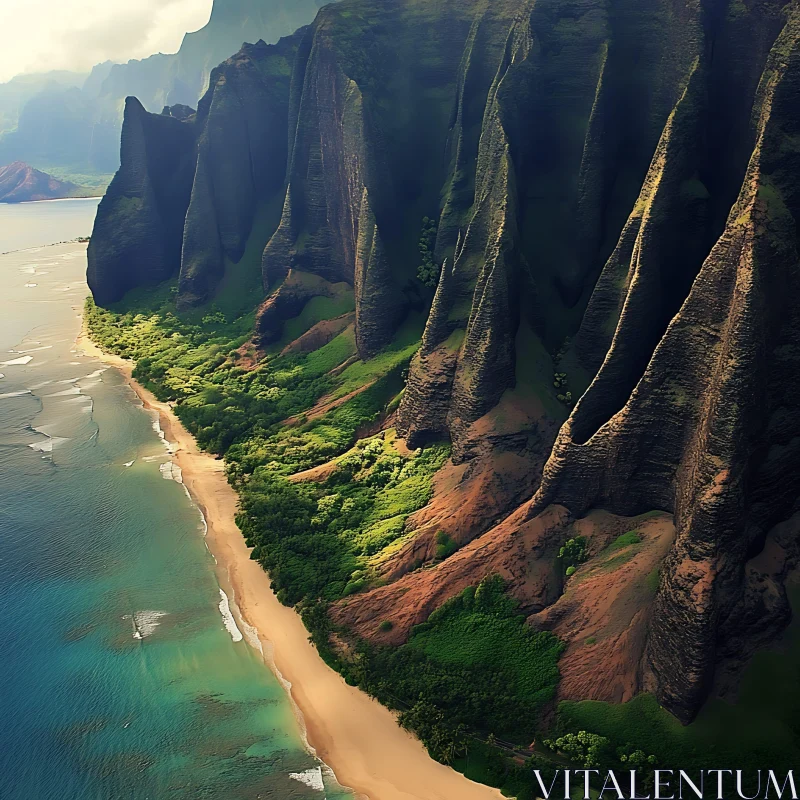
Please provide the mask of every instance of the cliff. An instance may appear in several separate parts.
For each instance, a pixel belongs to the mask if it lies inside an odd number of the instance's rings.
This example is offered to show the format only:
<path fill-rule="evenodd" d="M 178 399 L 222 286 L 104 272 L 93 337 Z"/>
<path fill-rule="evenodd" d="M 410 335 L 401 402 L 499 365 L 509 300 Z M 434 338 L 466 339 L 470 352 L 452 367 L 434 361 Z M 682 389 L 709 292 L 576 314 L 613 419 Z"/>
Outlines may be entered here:
<path fill-rule="evenodd" d="M 110 303 L 121 299 L 128 290 L 138 286 L 154 285 L 171 277 L 180 258 L 182 226 L 188 204 L 195 168 L 195 117 L 172 116 L 169 112 L 159 115 L 149 114 L 135 98 L 129 98 L 126 103 L 121 150 L 121 166 L 100 203 L 88 252 L 88 285 L 99 303 Z"/>
<path fill-rule="evenodd" d="M 779 634 L 790 616 L 784 580 L 796 561 L 797 426 L 791 410 L 800 375 L 797 353 L 798 182 L 800 129 L 800 14 L 796 1 L 635 0 L 347 0 L 322 9 L 313 24 L 273 46 L 249 45 L 216 69 L 195 117 L 154 116 L 130 100 L 123 133 L 123 165 L 100 209 L 90 251 L 90 283 L 98 303 L 112 302 L 132 287 L 176 278 L 179 311 L 219 302 L 250 276 L 241 304 L 257 311 L 252 341 L 237 353 L 262 366 L 264 352 L 304 352 L 349 334 L 347 356 L 326 373 L 331 381 L 353 364 L 371 377 L 304 410 L 312 421 L 373 386 L 371 368 L 402 345 L 413 355 L 402 396 L 395 394 L 353 438 L 393 425 L 411 450 L 442 438 L 452 443 L 452 458 L 434 479 L 432 500 L 397 523 L 398 538 L 330 609 L 344 631 L 399 646 L 438 606 L 496 571 L 534 627 L 554 631 L 565 643 L 559 697 L 619 701 L 648 690 L 682 721 L 690 721 L 722 676 L 736 675 L 750 653 Z M 560 548 L 579 539 L 585 558 L 564 570 Z M 421 280 L 417 268 L 424 257 L 439 280 Z M 427 245 L 425 217 L 437 219 L 435 242 Z"/>
<path fill-rule="evenodd" d="M 21 162 L 16 162 L 4 167 L 0 167 L 0 203 L 14 203 L 90 196 L 92 192 L 69 182 L 60 181 L 49 175 L 33 168 Z"/>

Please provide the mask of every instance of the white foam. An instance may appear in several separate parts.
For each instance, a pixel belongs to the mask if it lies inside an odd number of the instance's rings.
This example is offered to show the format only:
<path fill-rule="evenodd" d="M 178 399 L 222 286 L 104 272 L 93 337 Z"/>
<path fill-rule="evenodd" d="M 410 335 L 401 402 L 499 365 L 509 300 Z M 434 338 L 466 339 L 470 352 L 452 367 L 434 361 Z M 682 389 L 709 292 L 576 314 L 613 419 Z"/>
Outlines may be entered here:
<path fill-rule="evenodd" d="M 0 394 L 0 400 L 23 396 L 32 394 L 32 392 L 28 389 Z"/>
<path fill-rule="evenodd" d="M 35 283 L 26 283 L 25 286 L 25 288 L 35 288 L 39 285 Z"/>
<path fill-rule="evenodd" d="M 133 638 L 141 640 L 153 634 L 153 633 L 159 625 L 162 618 L 167 616 L 167 612 L 149 610 L 135 612 L 132 616 L 134 628 Z"/>
<path fill-rule="evenodd" d="M 164 479 L 171 480 L 181 484 L 183 483 L 182 472 L 181 468 L 172 462 L 168 461 L 159 465 L 159 469 Z"/>
<path fill-rule="evenodd" d="M 26 365 L 33 360 L 33 356 L 24 356 L 16 359 L 3 362 L 0 362 L 0 366 L 8 367 L 9 366 Z"/>
<path fill-rule="evenodd" d="M 242 641 L 243 636 L 237 625 L 230 608 L 230 604 L 227 595 L 220 587 L 219 591 L 221 599 L 218 606 L 223 619 L 224 626 L 231 636 L 232 640 L 236 642 Z"/>
<path fill-rule="evenodd" d="M 203 511 L 196 505 L 192 496 L 185 484 L 182 485 L 187 498 L 195 509 L 198 511 L 204 538 L 207 536 L 208 530 L 208 525 Z"/>
<path fill-rule="evenodd" d="M 109 368 L 105 367 L 97 370 L 83 377 L 77 380 L 89 380 L 98 378 Z"/>
<path fill-rule="evenodd" d="M 290 777 L 310 788 L 322 792 L 326 791 L 325 790 L 321 766 L 300 773 L 290 773 Z"/>
<path fill-rule="evenodd" d="M 53 345 L 45 345 L 47 346 L 42 346 L 24 349 L 25 350 L 17 350 L 18 353 L 23 354 L 41 351 L 53 348 Z"/>
<path fill-rule="evenodd" d="M 131 461 L 124 464 L 124 467 L 129 468 L 133 466 L 135 462 L 135 460 Z"/>
<path fill-rule="evenodd" d="M 264 656 L 264 650 L 256 628 L 248 624 L 243 620 L 241 620 L 241 627 L 245 637 L 249 645 L 261 653 L 262 657 Z"/>
<path fill-rule="evenodd" d="M 28 445 L 30 449 L 44 453 L 52 453 L 54 448 L 57 447 L 63 443 L 69 441 L 69 437 L 52 437 L 42 431 L 36 431 L 47 437 L 46 440 Z"/>
<path fill-rule="evenodd" d="M 177 449 L 175 445 L 167 440 L 164 432 L 160 425 L 160 418 L 156 412 L 152 424 L 152 429 L 156 432 L 168 453 L 173 454 Z"/>
<path fill-rule="evenodd" d="M 81 393 L 81 389 L 78 387 L 74 387 L 72 388 L 53 393 L 47 395 L 47 397 L 61 397 L 78 395 Z"/>

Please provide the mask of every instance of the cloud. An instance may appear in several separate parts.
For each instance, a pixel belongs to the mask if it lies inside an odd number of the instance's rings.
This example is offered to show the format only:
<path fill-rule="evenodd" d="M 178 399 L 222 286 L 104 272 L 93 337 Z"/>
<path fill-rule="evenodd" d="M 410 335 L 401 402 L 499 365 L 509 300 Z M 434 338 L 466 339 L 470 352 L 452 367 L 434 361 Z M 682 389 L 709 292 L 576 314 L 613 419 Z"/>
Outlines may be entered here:
<path fill-rule="evenodd" d="M 87 71 L 95 64 L 107 60 L 123 62 L 133 58 L 143 58 L 157 52 L 176 52 L 185 33 L 202 27 L 208 20 L 213 0 L 0 0 L 0 22 L 5 34 L 3 47 L 0 51 L 0 83 L 22 72 L 37 72 L 59 69 Z"/>

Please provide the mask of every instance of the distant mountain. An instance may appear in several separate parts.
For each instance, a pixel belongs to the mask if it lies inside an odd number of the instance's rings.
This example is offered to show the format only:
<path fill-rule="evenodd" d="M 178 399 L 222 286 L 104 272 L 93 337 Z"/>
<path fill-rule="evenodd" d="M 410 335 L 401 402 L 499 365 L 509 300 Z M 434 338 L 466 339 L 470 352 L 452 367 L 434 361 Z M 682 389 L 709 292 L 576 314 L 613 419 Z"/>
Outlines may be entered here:
<path fill-rule="evenodd" d="M 239 50 L 244 41 L 254 42 L 260 39 L 272 43 L 313 21 L 318 9 L 329 0 L 215 0 L 209 22 L 198 31 L 186 34 L 179 51 L 173 55 L 158 54 L 142 60 L 132 60 L 125 64 L 106 63 L 96 66 L 84 81 L 45 81 L 5 116 L 3 110 L 3 97 L 22 77 L 0 86 L 0 163 L 24 161 L 41 169 L 74 175 L 80 173 L 113 173 L 119 165 L 120 132 L 125 98 L 132 95 L 138 98 L 147 110 L 157 112 L 167 105 L 186 104 L 194 107 L 208 86 L 211 70 Z M 3 123 L 6 116 L 13 124 Z"/>
<path fill-rule="evenodd" d="M 260 39 L 268 43 L 273 43 L 312 22 L 319 8 L 331 0 L 215 0 L 209 22 L 198 31 L 186 34 L 179 51 L 173 55 L 158 54 L 147 58 L 113 66 L 102 88 L 102 96 L 122 101 L 129 95 L 136 96 L 148 111 L 158 112 L 165 106 L 184 104 L 194 107 L 208 87 L 210 74 L 215 67 L 238 51 L 244 42 L 255 42 Z"/>
<path fill-rule="evenodd" d="M 91 196 L 92 191 L 69 182 L 60 181 L 52 176 L 33 168 L 22 162 L 16 162 L 4 167 L 0 167 L 0 203 L 14 203 Z"/>
<path fill-rule="evenodd" d="M 45 90 L 53 88 L 63 90 L 82 87 L 87 79 L 86 73 L 63 71 L 51 71 L 46 73 L 28 74 L 18 75 L 8 82 L 0 84 L 0 134 L 13 130 L 17 127 L 20 113 L 30 99 Z"/>

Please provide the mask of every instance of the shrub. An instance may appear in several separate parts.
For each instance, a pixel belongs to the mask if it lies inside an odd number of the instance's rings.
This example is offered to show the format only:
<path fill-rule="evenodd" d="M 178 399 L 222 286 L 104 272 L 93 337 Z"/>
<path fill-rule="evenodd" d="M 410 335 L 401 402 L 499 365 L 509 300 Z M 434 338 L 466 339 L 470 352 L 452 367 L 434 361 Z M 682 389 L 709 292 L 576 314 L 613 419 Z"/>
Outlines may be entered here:
<path fill-rule="evenodd" d="M 620 549 L 628 546 L 637 544 L 643 541 L 637 530 L 632 530 L 618 537 L 610 547 L 614 549 Z"/>
<path fill-rule="evenodd" d="M 426 216 L 423 220 L 422 232 L 419 242 L 419 249 L 421 262 L 417 272 L 417 277 L 424 285 L 431 288 L 437 285 L 440 275 L 440 270 L 434 259 L 433 252 L 435 245 L 437 230 L 437 225 L 435 221 Z"/>
<path fill-rule="evenodd" d="M 435 554 L 436 559 L 441 561 L 447 558 L 458 550 L 458 545 L 446 532 L 439 530 L 436 535 L 436 542 L 437 544 Z"/>
<path fill-rule="evenodd" d="M 577 565 L 586 561 L 588 555 L 586 552 L 586 541 L 585 537 L 576 537 L 567 541 L 560 549 L 559 554 L 559 558 L 566 571 L 567 575 L 573 574 Z M 572 568 L 572 572 L 568 571 Z"/>

